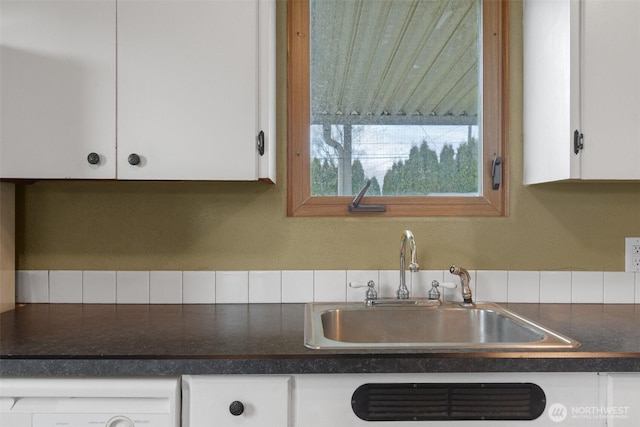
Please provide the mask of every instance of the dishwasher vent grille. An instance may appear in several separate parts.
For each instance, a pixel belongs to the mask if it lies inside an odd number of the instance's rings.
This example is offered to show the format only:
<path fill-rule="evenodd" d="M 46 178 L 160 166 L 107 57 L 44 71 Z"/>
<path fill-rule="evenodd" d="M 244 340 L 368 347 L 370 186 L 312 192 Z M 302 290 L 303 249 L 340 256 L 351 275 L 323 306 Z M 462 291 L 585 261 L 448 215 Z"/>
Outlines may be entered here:
<path fill-rule="evenodd" d="M 543 390 L 535 384 L 529 383 L 375 383 L 361 385 L 352 396 L 352 407 L 355 414 L 361 419 L 367 421 L 407 421 L 450 420 L 532 420 L 538 418 L 544 411 L 546 404 L 546 398 Z"/>

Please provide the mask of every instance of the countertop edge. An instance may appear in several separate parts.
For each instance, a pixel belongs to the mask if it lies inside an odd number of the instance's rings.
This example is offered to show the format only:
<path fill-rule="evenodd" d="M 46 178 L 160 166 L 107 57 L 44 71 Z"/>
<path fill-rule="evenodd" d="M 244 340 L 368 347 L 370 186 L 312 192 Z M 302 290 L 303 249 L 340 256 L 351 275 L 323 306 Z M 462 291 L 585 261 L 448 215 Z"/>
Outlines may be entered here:
<path fill-rule="evenodd" d="M 420 357 L 408 355 L 389 356 L 361 355 L 345 358 L 335 354 L 331 357 L 279 358 L 247 358 L 243 359 L 213 358 L 204 359 L 172 358 L 145 359 L 83 358 L 54 359 L 38 358 L 0 359 L 0 376 L 161 376 L 235 374 L 311 374 L 380 373 L 431 373 L 502 372 L 640 372 L 640 357 L 636 355 L 602 355 L 595 357 L 583 354 L 570 357 L 467 357 Z"/>

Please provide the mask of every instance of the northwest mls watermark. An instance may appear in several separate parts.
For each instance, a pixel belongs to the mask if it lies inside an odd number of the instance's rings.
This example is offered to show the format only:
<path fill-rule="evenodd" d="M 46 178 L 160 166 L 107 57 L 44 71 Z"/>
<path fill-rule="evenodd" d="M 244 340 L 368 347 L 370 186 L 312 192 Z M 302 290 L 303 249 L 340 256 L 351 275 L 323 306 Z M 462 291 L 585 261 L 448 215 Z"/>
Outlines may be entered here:
<path fill-rule="evenodd" d="M 560 403 L 553 403 L 547 410 L 547 414 L 552 421 L 559 423 L 569 419 L 570 420 L 604 419 L 608 420 L 615 419 L 624 419 L 628 418 L 628 406 L 573 406 L 569 408 Z"/>

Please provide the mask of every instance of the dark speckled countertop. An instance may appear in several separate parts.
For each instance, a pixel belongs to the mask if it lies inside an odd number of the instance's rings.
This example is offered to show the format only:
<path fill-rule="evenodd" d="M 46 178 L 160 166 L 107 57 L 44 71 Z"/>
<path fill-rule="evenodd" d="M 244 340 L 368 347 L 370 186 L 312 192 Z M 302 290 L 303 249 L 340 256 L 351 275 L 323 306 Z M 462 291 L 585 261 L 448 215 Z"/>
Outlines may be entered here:
<path fill-rule="evenodd" d="M 311 350 L 303 345 L 304 304 L 200 305 L 117 305 L 27 304 L 0 315 L 0 376 L 65 375 L 152 375 L 346 373 L 439 372 L 509 372 L 532 371 L 573 372 L 640 372 L 640 305 L 560 304 L 504 304 L 518 313 L 581 342 L 581 347 L 573 350 L 549 351 L 515 351 L 407 350 Z"/>

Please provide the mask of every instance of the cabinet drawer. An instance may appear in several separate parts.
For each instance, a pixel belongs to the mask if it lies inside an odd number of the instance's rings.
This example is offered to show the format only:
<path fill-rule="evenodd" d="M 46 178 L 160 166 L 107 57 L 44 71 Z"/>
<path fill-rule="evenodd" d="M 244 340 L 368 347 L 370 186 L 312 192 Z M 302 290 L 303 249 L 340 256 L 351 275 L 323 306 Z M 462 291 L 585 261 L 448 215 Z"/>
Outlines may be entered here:
<path fill-rule="evenodd" d="M 290 376 L 258 376 L 244 375 L 235 377 L 231 375 L 219 376 L 183 376 L 183 427 L 230 426 L 262 426 L 285 427 L 290 425 Z"/>

